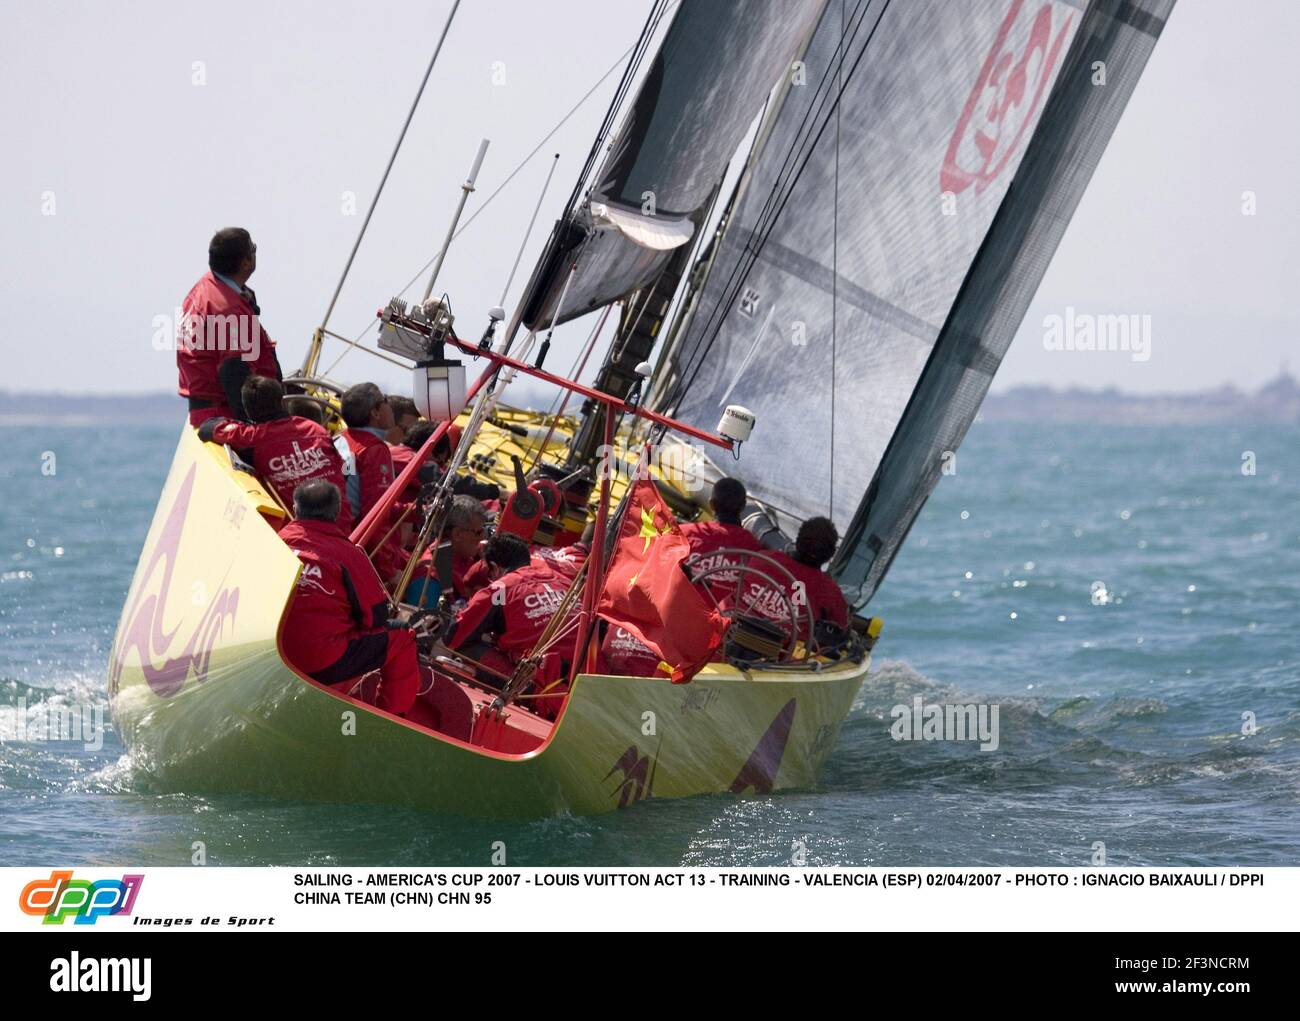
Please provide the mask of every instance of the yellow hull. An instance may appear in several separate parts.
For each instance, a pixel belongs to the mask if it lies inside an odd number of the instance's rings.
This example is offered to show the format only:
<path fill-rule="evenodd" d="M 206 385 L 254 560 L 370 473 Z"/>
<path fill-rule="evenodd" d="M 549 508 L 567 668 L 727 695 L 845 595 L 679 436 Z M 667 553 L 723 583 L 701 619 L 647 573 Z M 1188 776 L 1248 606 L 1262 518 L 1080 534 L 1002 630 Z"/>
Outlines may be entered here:
<path fill-rule="evenodd" d="M 187 427 L 182 435 L 123 613 L 110 659 L 110 693 L 114 720 L 138 767 L 164 789 L 200 792 L 243 791 L 302 800 L 391 804 L 477 816 L 538 817 L 561 813 L 596 814 L 652 797 L 678 797 L 711 792 L 759 792 L 813 784 L 867 671 L 868 662 L 828 666 L 820 672 L 740 671 L 725 665 L 709 666 L 686 686 L 649 678 L 584 675 L 577 678 L 561 717 L 544 745 L 521 755 L 502 754 L 446 738 L 334 693 L 298 676 L 279 656 L 276 637 L 300 564 L 258 512 L 275 506 L 250 476 L 235 473 Z"/>

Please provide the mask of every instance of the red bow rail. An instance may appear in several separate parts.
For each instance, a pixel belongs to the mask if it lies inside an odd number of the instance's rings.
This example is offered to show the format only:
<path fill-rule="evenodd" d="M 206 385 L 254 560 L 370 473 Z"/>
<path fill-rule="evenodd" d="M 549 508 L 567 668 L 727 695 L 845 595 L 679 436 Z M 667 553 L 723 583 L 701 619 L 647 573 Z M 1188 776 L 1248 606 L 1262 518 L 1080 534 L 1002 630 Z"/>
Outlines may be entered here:
<path fill-rule="evenodd" d="M 509 368 L 599 402 L 616 413 L 627 414 L 656 423 L 698 440 L 733 451 L 732 440 L 635 405 L 612 395 L 561 376 L 534 367 L 522 361 L 466 342 L 449 333 L 445 341 L 472 357 L 489 359 L 489 365 L 467 390 L 467 402 L 473 400 L 497 371 Z M 363 546 L 376 532 L 381 523 L 387 520 L 390 509 L 397 497 L 416 476 L 436 445 L 447 432 L 450 422 L 443 422 L 438 425 L 434 432 L 350 535 L 352 542 Z M 389 313 L 389 320 L 405 329 L 428 336 L 430 329 L 426 324 L 404 315 Z M 607 435 L 612 422 L 612 415 L 607 420 Z M 385 309 L 377 314 L 383 317 Z"/>

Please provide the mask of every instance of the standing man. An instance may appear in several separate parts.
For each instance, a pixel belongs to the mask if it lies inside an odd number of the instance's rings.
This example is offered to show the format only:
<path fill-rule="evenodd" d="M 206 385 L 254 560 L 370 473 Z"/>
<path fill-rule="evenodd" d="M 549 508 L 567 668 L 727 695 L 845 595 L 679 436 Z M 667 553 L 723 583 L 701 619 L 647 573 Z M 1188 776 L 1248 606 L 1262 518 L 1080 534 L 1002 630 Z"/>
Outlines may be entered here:
<path fill-rule="evenodd" d="M 196 427 L 209 417 L 245 419 L 241 398 L 242 383 L 251 375 L 283 379 L 274 343 L 261 327 L 256 296 L 246 283 L 256 269 L 256 246 L 244 228 L 224 228 L 216 232 L 209 245 L 209 272 L 203 275 L 186 296 L 177 333 L 177 357 L 180 395 L 188 400 L 190 424 Z"/>

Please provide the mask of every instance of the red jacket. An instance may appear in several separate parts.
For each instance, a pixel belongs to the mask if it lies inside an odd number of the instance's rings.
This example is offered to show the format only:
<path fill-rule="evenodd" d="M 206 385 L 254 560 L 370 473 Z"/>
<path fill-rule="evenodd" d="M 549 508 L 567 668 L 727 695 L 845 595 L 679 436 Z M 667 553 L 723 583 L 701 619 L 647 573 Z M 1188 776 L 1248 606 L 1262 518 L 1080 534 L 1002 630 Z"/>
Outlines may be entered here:
<path fill-rule="evenodd" d="M 337 524 L 301 518 L 286 525 L 278 534 L 304 564 L 283 628 L 281 645 L 287 658 L 303 673 L 313 673 L 331 666 L 342 657 L 350 640 L 385 627 L 388 617 L 389 599 L 371 562 Z"/>
<path fill-rule="evenodd" d="M 575 578 L 588 557 L 589 552 L 586 546 L 580 542 L 563 547 L 534 546 L 531 551 L 531 562 L 535 565 L 547 566 L 570 582 Z"/>
<path fill-rule="evenodd" d="M 838 584 L 823 570 L 805 565 L 784 553 L 772 551 L 769 555 L 794 576 L 796 588 L 792 590 L 783 578 L 775 579 L 781 583 L 782 594 L 799 608 L 799 638 L 808 641 L 807 628 L 802 608 L 803 600 L 807 601 L 814 624 L 821 620 L 829 620 L 846 628 L 849 624 L 848 605 Z M 751 576 L 737 601 L 744 610 L 775 620 L 787 622 L 785 602 L 771 593 L 770 585 Z"/>
<path fill-rule="evenodd" d="M 177 337 L 177 358 L 180 396 L 200 398 L 211 402 L 218 413 L 230 414 L 217 372 L 219 364 L 232 356 L 248 361 L 251 374 L 282 378 L 273 342 L 262 327 L 253 307 L 245 297 L 208 272 L 201 277 L 184 299 Z"/>
<path fill-rule="evenodd" d="M 345 533 L 351 530 L 352 514 L 347 500 L 342 458 L 335 447 L 328 431 L 322 426 L 308 419 L 295 416 L 285 417 L 251 425 L 223 419 L 212 425 L 205 423 L 199 432 L 202 438 L 210 431 L 212 441 L 240 448 L 252 448 L 254 467 L 260 476 L 291 510 L 293 506 L 293 495 L 299 484 L 321 478 L 336 485 L 340 490 L 341 502 L 337 523 Z"/>
<path fill-rule="evenodd" d="M 402 444 L 392 445 L 390 443 L 389 447 L 392 463 L 393 479 L 397 477 L 415 457 L 416 451 Z M 407 486 L 400 497 L 403 501 L 412 502 L 418 498 L 421 485 L 417 474 Z"/>
<path fill-rule="evenodd" d="M 364 429 L 349 428 L 343 434 L 356 460 L 355 470 L 360 482 L 359 506 L 355 502 L 352 509 L 358 522 L 364 517 L 389 487 L 394 479 L 393 460 L 390 448 L 382 437 Z"/>
<path fill-rule="evenodd" d="M 689 541 L 691 552 L 684 563 L 693 576 L 713 567 L 737 567 L 741 558 L 719 553 L 723 549 L 740 549 L 764 552 L 762 544 L 744 526 L 714 521 L 688 523 L 680 526 L 681 532 Z M 737 575 L 730 571 L 723 571 L 710 577 L 706 583 L 716 599 L 721 601 L 733 595 Z M 761 561 L 752 561 L 761 570 Z"/>
<path fill-rule="evenodd" d="M 602 673 L 620 676 L 635 676 L 668 678 L 672 671 L 668 669 L 660 669 L 661 658 L 630 632 L 610 622 L 600 649 L 598 667 Z"/>
<path fill-rule="evenodd" d="M 355 460 L 355 485 L 350 487 L 347 495 L 356 521 L 360 522 L 391 485 L 395 477 L 391 449 L 382 437 L 368 430 L 348 428 L 343 434 Z M 398 531 L 394 531 L 388 540 L 375 556 L 376 567 L 384 578 L 390 578 L 404 567 L 406 560 Z M 402 509 L 394 504 L 390 515 L 372 538 L 371 543 L 388 531 Z"/>
<path fill-rule="evenodd" d="M 492 643 L 496 649 L 516 662 L 532 650 L 566 593 L 570 580 L 549 567 L 535 562 L 502 577 L 474 594 L 458 617 L 446 644 L 454 649 L 475 641 L 488 641 L 488 635 L 494 636 Z M 564 659 L 571 661 L 576 634 L 556 646 Z"/>

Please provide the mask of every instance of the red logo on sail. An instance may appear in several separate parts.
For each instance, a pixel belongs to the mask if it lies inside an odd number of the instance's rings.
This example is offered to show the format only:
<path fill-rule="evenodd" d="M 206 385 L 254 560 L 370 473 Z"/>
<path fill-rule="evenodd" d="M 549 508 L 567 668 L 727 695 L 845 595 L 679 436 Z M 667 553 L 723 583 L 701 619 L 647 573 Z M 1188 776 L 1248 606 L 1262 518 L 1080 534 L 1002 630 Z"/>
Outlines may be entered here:
<path fill-rule="evenodd" d="M 940 191 L 958 194 L 974 184 L 979 194 L 1004 170 L 1026 133 L 1035 122 L 1074 17 L 1068 13 L 1053 39 L 1053 5 L 1044 2 L 1033 17 L 1021 17 L 1024 0 L 1013 0 L 952 135 L 940 175 Z"/>
<path fill-rule="evenodd" d="M 135 649 L 146 680 L 157 697 L 169 697 L 179 690 L 192 669 L 198 681 L 206 679 L 214 646 L 228 620 L 233 623 L 237 609 L 239 590 L 220 587 L 193 626 L 188 642 L 178 656 L 166 658 L 186 618 L 169 631 L 164 629 L 163 616 L 169 604 L 173 572 L 197 470 L 192 466 L 165 523 L 157 545 L 141 577 L 137 594 L 126 614 L 113 659 L 110 677 L 110 694 L 116 694 L 128 651 Z M 160 568 L 162 575 L 157 591 L 150 591 L 150 583 Z"/>

